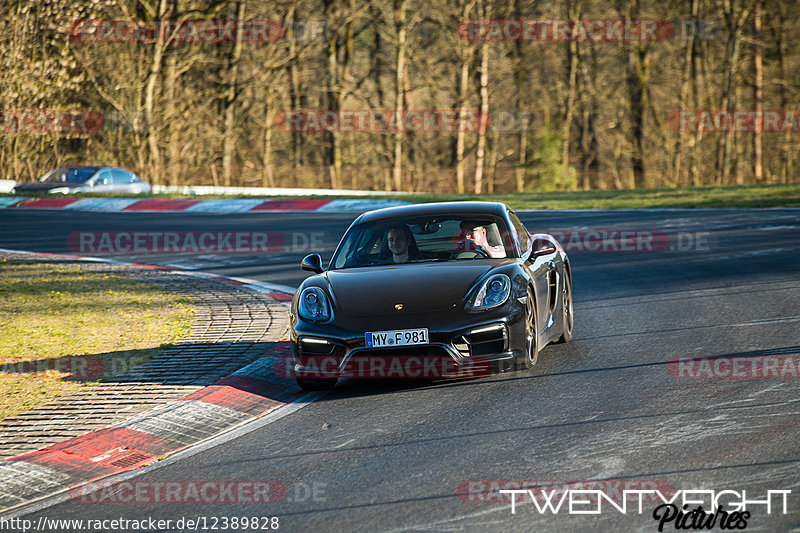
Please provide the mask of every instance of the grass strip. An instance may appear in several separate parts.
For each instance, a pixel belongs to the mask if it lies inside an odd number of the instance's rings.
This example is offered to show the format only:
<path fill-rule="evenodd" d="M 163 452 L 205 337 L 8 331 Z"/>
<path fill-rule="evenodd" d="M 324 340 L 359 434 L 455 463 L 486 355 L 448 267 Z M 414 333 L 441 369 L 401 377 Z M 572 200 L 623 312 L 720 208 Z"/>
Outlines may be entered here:
<path fill-rule="evenodd" d="M 0 420 L 46 403 L 102 381 L 107 381 L 153 357 L 179 339 L 190 334 L 195 309 L 189 297 L 178 296 L 152 284 L 83 269 L 78 265 L 63 266 L 3 259 L 0 263 L 0 411 Z"/>

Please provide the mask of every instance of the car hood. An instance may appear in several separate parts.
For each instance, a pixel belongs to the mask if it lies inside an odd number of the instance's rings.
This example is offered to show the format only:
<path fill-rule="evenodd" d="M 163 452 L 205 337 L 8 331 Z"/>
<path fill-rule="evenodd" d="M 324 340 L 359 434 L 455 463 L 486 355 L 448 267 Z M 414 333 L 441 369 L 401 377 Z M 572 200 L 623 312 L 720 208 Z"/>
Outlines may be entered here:
<path fill-rule="evenodd" d="M 468 291 L 478 278 L 497 265 L 498 260 L 471 260 L 442 263 L 428 263 L 348 269 L 329 271 L 324 274 L 335 306 L 342 312 L 351 316 L 373 316 L 397 313 L 395 305 L 403 304 L 402 312 L 427 312 L 453 308 L 461 304 Z"/>

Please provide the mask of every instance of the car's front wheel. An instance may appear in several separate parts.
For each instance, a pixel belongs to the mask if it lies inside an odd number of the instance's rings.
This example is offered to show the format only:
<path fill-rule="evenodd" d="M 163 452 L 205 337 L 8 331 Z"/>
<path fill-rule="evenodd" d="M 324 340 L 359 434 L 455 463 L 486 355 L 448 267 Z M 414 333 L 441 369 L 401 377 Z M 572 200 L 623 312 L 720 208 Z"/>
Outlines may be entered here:
<path fill-rule="evenodd" d="M 525 324 L 526 345 L 523 360 L 520 369 L 532 369 L 535 365 L 538 359 L 538 339 L 536 321 L 534 293 L 529 286 L 527 289 L 526 301 Z"/>
<path fill-rule="evenodd" d="M 330 390 L 334 388 L 338 380 L 337 378 L 304 378 L 296 377 L 297 382 L 301 389 L 305 391 L 319 391 Z"/>

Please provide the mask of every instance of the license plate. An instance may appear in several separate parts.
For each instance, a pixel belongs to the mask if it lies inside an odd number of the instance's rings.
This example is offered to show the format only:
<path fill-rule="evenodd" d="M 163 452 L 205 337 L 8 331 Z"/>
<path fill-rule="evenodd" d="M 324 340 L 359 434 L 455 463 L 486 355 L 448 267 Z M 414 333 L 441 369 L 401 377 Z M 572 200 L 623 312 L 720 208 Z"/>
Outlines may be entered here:
<path fill-rule="evenodd" d="M 366 346 L 370 348 L 375 347 L 388 347 L 428 344 L 428 332 L 427 328 L 420 328 L 418 329 L 396 330 L 373 332 L 366 333 Z"/>

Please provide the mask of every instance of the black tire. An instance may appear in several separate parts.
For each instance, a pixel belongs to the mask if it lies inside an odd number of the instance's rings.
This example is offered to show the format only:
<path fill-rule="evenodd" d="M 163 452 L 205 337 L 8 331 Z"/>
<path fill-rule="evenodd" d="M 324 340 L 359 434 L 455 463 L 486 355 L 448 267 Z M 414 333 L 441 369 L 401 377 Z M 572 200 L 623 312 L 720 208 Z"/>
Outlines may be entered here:
<path fill-rule="evenodd" d="M 518 367 L 521 370 L 529 370 L 533 368 L 538 360 L 538 333 L 536 323 L 535 301 L 533 292 L 529 286 L 527 289 L 525 320 L 526 339 L 526 348 L 525 353 Z"/>
<path fill-rule="evenodd" d="M 574 321 L 574 314 L 572 296 L 571 278 L 566 268 L 564 270 L 564 279 L 562 295 L 562 326 L 563 324 L 562 334 L 556 342 L 557 343 L 565 343 L 570 341 L 573 335 Z"/>
<path fill-rule="evenodd" d="M 337 378 L 304 378 L 296 377 L 297 382 L 301 389 L 305 391 L 323 391 L 330 390 L 334 388 L 338 380 Z"/>

